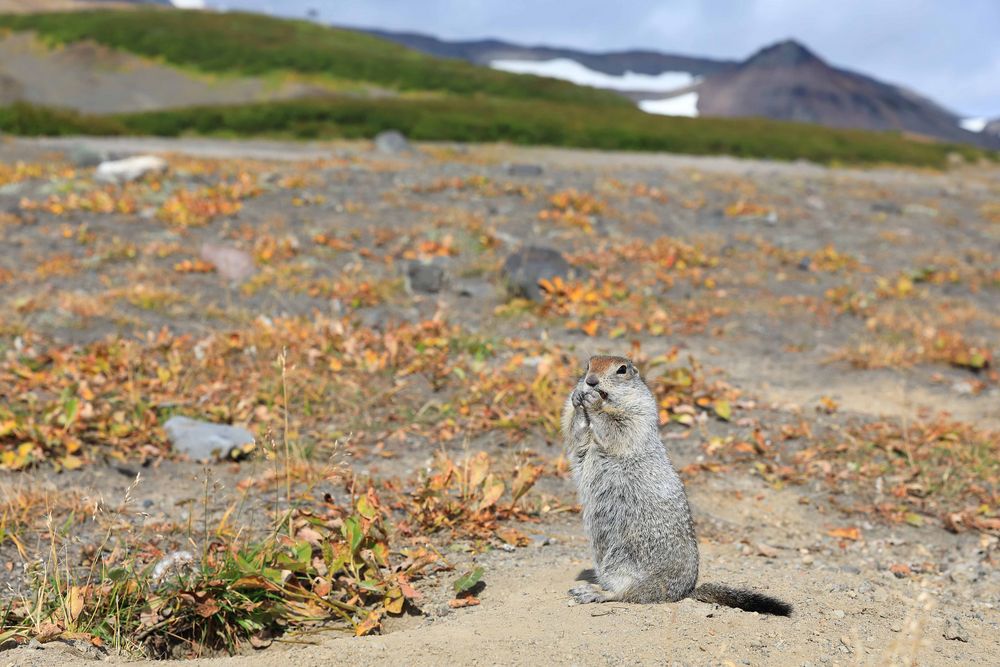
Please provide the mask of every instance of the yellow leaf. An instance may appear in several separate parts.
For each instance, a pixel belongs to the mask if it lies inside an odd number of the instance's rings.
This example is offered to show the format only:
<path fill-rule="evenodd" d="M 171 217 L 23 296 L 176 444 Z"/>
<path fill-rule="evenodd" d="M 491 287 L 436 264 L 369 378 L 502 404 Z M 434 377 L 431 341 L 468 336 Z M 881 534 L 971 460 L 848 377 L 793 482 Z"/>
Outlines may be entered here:
<path fill-rule="evenodd" d="M 65 470 L 75 470 L 83 466 L 83 461 L 80 457 L 73 455 L 67 455 L 62 458 L 60 462 L 62 466 Z"/>
<path fill-rule="evenodd" d="M 491 474 L 486 477 L 483 487 L 483 497 L 477 510 L 481 511 L 494 505 L 501 497 L 505 489 L 504 483 Z"/>
<path fill-rule="evenodd" d="M 70 622 L 75 622 L 82 612 L 84 607 L 85 593 L 83 588 L 79 586 L 71 586 L 67 596 L 66 605 L 66 609 Z"/>
<path fill-rule="evenodd" d="M 542 472 L 542 468 L 538 466 L 523 465 L 518 471 L 512 485 L 512 489 L 513 503 L 516 503 L 518 499 L 524 495 L 534 484 Z"/>
<path fill-rule="evenodd" d="M 490 462 L 488 454 L 481 450 L 469 463 L 468 474 L 468 483 L 470 488 L 475 488 L 481 485 L 487 477 L 490 466 Z"/>
<path fill-rule="evenodd" d="M 714 402 L 713 408 L 717 416 L 724 421 L 730 421 L 732 414 L 732 410 L 729 402 L 723 399 L 719 399 Z"/>

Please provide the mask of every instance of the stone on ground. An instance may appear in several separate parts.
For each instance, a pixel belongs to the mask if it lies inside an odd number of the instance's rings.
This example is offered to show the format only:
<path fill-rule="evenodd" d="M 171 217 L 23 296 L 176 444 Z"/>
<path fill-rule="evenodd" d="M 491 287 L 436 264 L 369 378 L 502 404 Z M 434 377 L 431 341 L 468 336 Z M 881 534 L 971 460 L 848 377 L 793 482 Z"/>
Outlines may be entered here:
<path fill-rule="evenodd" d="M 200 461 L 233 459 L 245 451 L 246 446 L 254 444 L 254 436 L 245 429 L 228 425 L 213 423 L 181 416 L 173 416 L 163 425 L 174 450 L 185 454 L 192 459 Z"/>
<path fill-rule="evenodd" d="M 95 179 L 99 181 L 122 184 L 139 180 L 149 175 L 160 174 L 167 171 L 168 163 L 162 158 L 150 155 L 142 155 L 116 160 L 105 161 L 100 163 L 95 170 Z"/>

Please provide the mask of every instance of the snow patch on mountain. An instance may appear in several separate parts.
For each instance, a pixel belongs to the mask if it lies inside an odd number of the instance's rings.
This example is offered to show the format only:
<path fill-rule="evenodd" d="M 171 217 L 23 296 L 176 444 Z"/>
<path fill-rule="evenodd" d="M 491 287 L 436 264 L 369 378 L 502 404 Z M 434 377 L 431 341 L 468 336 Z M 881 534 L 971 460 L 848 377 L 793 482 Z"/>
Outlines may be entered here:
<path fill-rule="evenodd" d="M 694 92 L 690 92 L 672 97 L 653 100 L 643 100 L 638 103 L 639 108 L 646 113 L 673 116 L 677 116 L 698 117 L 698 111 L 697 106 L 698 98 L 698 94 Z"/>
<path fill-rule="evenodd" d="M 492 68 L 512 73 L 529 74 L 570 81 L 574 84 L 606 89 L 660 92 L 666 92 L 689 86 L 696 82 L 696 78 L 686 72 L 664 72 L 654 75 L 643 74 L 627 71 L 620 75 L 612 75 L 590 69 L 576 61 L 566 58 L 557 58 L 549 60 L 520 60 L 500 59 L 489 62 Z"/>
<path fill-rule="evenodd" d="M 984 117 L 975 117 L 971 118 L 967 118 L 959 120 L 959 125 L 964 129 L 973 132 L 982 132 L 988 122 L 988 119 Z"/>

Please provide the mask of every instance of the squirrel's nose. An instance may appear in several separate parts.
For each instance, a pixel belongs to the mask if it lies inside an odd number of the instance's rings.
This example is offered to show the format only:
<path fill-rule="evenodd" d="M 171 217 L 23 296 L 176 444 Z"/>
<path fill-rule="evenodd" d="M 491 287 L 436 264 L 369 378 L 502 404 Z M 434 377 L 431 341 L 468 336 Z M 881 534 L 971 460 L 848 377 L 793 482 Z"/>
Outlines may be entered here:
<path fill-rule="evenodd" d="M 591 374 L 586 377 L 585 381 L 588 386 L 592 387 L 596 387 L 599 382 L 598 377 L 592 374 Z"/>

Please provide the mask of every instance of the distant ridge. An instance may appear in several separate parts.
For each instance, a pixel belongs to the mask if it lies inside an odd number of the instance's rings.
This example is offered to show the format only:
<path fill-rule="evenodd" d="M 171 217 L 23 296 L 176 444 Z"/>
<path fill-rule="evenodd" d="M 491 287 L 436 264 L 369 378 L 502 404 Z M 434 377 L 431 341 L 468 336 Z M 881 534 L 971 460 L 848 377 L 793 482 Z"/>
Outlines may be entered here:
<path fill-rule="evenodd" d="M 592 70 L 613 75 L 620 75 L 628 71 L 644 74 L 657 74 L 668 71 L 686 72 L 696 76 L 703 76 L 728 69 L 737 65 L 737 61 L 722 60 L 663 53 L 649 50 L 631 50 L 608 52 L 591 52 L 573 49 L 542 46 L 527 46 L 495 39 L 459 41 L 447 41 L 423 34 L 408 32 L 397 32 L 374 29 L 350 28 L 371 34 L 421 52 L 440 57 L 457 58 L 488 66 L 493 60 L 546 60 L 558 58 L 567 58 L 576 61 Z"/>
<path fill-rule="evenodd" d="M 545 46 L 525 46 L 495 39 L 449 41 L 417 33 L 364 29 L 368 33 L 438 57 L 456 58 L 487 66 L 496 61 L 548 61 L 567 58 L 591 70 L 610 75 L 622 75 L 627 72 L 654 75 L 670 72 L 687 72 L 696 82 L 668 93 L 645 90 L 615 90 L 651 110 L 674 96 L 697 97 L 695 116 L 758 117 L 824 125 L 831 127 L 903 132 L 941 140 L 965 143 L 1000 150 L 1000 134 L 995 121 L 980 133 L 961 128 L 961 118 L 935 102 L 908 89 L 879 81 L 866 75 L 831 66 L 804 45 L 789 39 L 763 48 L 742 62 L 636 50 L 600 53 Z"/>
<path fill-rule="evenodd" d="M 831 127 L 902 131 L 945 140 L 976 144 L 996 148 L 1000 143 L 988 135 L 970 132 L 960 127 L 960 118 L 931 100 L 904 88 L 881 82 L 868 76 L 831 66 L 803 45 L 793 40 L 786 40 L 760 50 L 738 66 L 708 76 L 697 85 L 699 114 L 704 116 L 737 117 L 755 116 L 825 125 Z"/>

